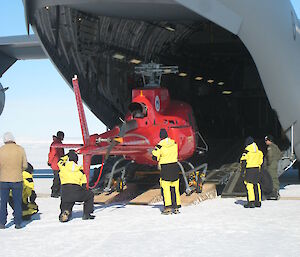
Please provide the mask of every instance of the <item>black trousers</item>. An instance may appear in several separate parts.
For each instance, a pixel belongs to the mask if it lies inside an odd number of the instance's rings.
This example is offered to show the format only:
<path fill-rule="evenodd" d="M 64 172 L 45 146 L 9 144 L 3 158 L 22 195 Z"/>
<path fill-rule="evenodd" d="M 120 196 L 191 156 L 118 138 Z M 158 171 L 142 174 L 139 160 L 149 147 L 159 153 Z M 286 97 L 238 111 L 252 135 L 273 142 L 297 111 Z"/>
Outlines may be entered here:
<path fill-rule="evenodd" d="M 62 188 L 61 193 L 61 200 L 60 209 L 62 214 L 65 210 L 68 210 L 71 214 L 75 202 L 84 202 L 83 212 L 87 215 L 88 214 L 92 213 L 94 209 L 94 195 L 92 191 L 89 191 L 79 185 L 73 184 L 65 184 L 60 188 Z"/>
<path fill-rule="evenodd" d="M 257 166 L 257 168 L 246 168 L 246 172 L 245 176 L 244 181 L 246 187 L 247 193 L 247 198 L 248 202 L 253 202 L 253 201 L 257 202 L 261 202 L 261 188 L 259 183 L 260 179 L 260 170 Z"/>
<path fill-rule="evenodd" d="M 59 171 L 57 170 L 53 170 L 54 177 L 53 178 L 53 184 L 51 188 L 52 192 L 52 194 L 56 194 L 56 195 L 60 194 L 61 182 L 60 183 Z"/>

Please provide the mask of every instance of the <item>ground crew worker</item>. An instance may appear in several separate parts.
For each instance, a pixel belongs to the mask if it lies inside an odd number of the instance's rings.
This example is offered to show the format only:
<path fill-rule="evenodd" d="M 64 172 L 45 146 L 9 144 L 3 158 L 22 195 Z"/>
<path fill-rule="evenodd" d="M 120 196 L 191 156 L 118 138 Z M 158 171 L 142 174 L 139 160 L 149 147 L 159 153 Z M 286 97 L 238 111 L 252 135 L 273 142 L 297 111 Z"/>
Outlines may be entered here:
<path fill-rule="evenodd" d="M 58 163 L 58 166 L 60 170 L 59 174 L 61 181 L 61 201 L 60 208 L 61 212 L 58 219 L 62 222 L 66 222 L 69 221 L 72 215 L 72 209 L 76 201 L 77 202 L 84 202 L 83 213 L 82 219 L 86 220 L 89 219 L 94 219 L 96 216 L 92 215 L 94 208 L 93 204 L 94 202 L 94 194 L 86 189 L 86 184 L 87 182 L 86 175 L 84 174 L 82 166 L 77 165 L 78 157 L 74 150 L 70 150 L 68 154 L 62 157 Z"/>
<path fill-rule="evenodd" d="M 244 182 L 246 187 L 247 193 L 247 202 L 243 207 L 247 208 L 261 207 L 261 190 L 259 182 L 260 174 L 260 168 L 263 162 L 263 154 L 258 148 L 252 137 L 248 137 L 245 142 L 245 149 L 240 160 L 242 176 L 244 177 Z"/>
<path fill-rule="evenodd" d="M 157 144 L 152 152 L 152 159 L 158 161 L 161 170 L 160 177 L 160 183 L 164 204 L 164 209 L 161 214 L 172 214 L 172 209 L 175 214 L 179 213 L 179 209 L 181 206 L 180 200 L 179 185 L 179 167 L 177 163 L 178 159 L 178 147 L 174 140 L 170 139 L 166 130 L 161 128 L 160 133 L 160 137 L 161 141 Z"/>
<path fill-rule="evenodd" d="M 64 134 L 62 131 L 58 131 L 56 137 L 54 134 L 53 137 L 53 142 L 51 143 L 50 150 L 48 156 L 48 165 L 52 167 L 54 177 L 53 178 L 53 184 L 51 188 L 52 192 L 51 193 L 51 197 L 58 198 L 60 195 L 60 185 L 61 185 L 60 181 L 59 172 L 59 168 L 57 164 L 59 160 L 63 155 L 64 157 L 64 149 L 62 148 L 56 148 L 55 145 L 61 144 L 64 138 Z"/>
<path fill-rule="evenodd" d="M 281 151 L 275 143 L 273 137 L 269 135 L 265 137 L 265 142 L 267 146 L 266 167 L 268 171 L 272 178 L 273 184 L 273 190 L 271 194 L 267 196 L 267 199 L 274 200 L 278 200 L 280 196 L 279 193 L 280 185 L 278 177 L 278 161 L 281 159 L 282 155 Z"/>
<path fill-rule="evenodd" d="M 23 181 L 22 202 L 22 219 L 25 220 L 30 220 L 32 215 L 33 215 L 38 212 L 38 206 L 35 201 L 37 196 L 34 190 L 34 185 L 32 173 L 33 173 L 33 167 L 29 162 L 26 170 L 22 173 L 23 177 Z M 12 194 L 10 194 L 9 203 L 12 209 L 14 205 L 13 201 Z"/>

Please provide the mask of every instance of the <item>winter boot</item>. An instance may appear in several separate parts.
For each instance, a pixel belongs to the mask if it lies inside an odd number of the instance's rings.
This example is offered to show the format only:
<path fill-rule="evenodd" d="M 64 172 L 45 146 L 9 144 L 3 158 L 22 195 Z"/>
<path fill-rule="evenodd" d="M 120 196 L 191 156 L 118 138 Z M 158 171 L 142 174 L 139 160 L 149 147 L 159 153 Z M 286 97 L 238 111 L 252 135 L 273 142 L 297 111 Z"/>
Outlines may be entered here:
<path fill-rule="evenodd" d="M 59 198 L 61 196 L 57 193 L 51 193 L 51 197 L 54 198 Z"/>
<path fill-rule="evenodd" d="M 165 207 L 165 209 L 160 213 L 164 215 L 168 215 L 172 214 L 172 208 L 170 207 Z"/>
<path fill-rule="evenodd" d="M 90 214 L 84 214 L 82 218 L 84 220 L 96 219 L 95 218 L 95 216 Z"/>
<path fill-rule="evenodd" d="M 280 196 L 278 191 L 277 190 L 273 190 L 271 194 L 269 195 L 267 199 L 270 200 L 279 200 Z"/>
<path fill-rule="evenodd" d="M 180 213 L 179 208 L 175 208 L 173 211 L 174 214 L 179 214 Z"/>
<path fill-rule="evenodd" d="M 22 225 L 18 224 L 15 224 L 15 229 L 22 229 L 23 228 Z"/>
<path fill-rule="evenodd" d="M 67 210 L 66 210 L 60 215 L 59 220 L 61 222 L 65 222 L 69 221 L 70 212 Z"/>
<path fill-rule="evenodd" d="M 255 204 L 252 200 L 251 202 L 247 202 L 244 206 L 244 208 L 255 208 Z"/>
<path fill-rule="evenodd" d="M 256 201 L 255 203 L 255 207 L 256 207 L 260 208 L 261 206 L 261 202 Z"/>

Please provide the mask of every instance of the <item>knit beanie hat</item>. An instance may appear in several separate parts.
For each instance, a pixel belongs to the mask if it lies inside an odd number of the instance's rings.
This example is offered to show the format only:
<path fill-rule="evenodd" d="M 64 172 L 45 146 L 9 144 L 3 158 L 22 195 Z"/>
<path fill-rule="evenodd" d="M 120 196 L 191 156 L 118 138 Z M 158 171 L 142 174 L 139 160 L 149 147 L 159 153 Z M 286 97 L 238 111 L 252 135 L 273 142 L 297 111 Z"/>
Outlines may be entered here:
<path fill-rule="evenodd" d="M 253 143 L 254 141 L 253 137 L 250 136 L 246 138 L 245 142 L 245 146 L 247 146 Z"/>
<path fill-rule="evenodd" d="M 161 129 L 160 132 L 160 138 L 163 139 L 167 138 L 168 137 L 168 133 L 167 133 L 166 129 Z"/>
<path fill-rule="evenodd" d="M 72 161 L 76 162 L 76 164 L 78 160 L 78 156 L 74 150 L 70 150 L 68 154 L 69 160 Z"/>
<path fill-rule="evenodd" d="M 10 132 L 6 132 L 3 136 L 3 141 L 4 143 L 11 142 L 15 142 L 15 139 L 12 133 Z"/>
<path fill-rule="evenodd" d="M 64 132 L 60 131 L 58 131 L 57 134 L 57 138 L 61 139 L 61 141 L 64 137 Z"/>
<path fill-rule="evenodd" d="M 265 137 L 265 141 L 268 141 L 266 140 L 273 142 L 274 140 L 273 136 L 269 135 L 268 135 L 266 136 Z"/>

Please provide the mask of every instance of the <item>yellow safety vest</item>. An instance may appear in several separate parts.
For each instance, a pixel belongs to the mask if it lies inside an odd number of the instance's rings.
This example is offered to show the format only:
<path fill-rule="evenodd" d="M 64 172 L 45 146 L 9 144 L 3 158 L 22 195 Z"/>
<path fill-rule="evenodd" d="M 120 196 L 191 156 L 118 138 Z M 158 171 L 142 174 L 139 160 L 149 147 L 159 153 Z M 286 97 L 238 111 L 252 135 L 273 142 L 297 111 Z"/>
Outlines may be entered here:
<path fill-rule="evenodd" d="M 87 182 L 86 176 L 83 171 L 83 167 L 79 165 L 78 165 L 73 161 L 68 161 L 68 156 L 63 156 L 58 163 L 58 166 L 60 170 L 59 173 L 61 184 L 76 184 L 81 186 Z"/>
<path fill-rule="evenodd" d="M 159 165 L 172 163 L 176 163 L 178 160 L 178 147 L 174 140 L 173 140 L 169 138 L 166 138 L 162 140 L 154 147 L 156 148 L 152 151 L 152 155 L 155 156 L 159 164 Z"/>
<path fill-rule="evenodd" d="M 244 152 L 239 162 L 246 161 L 246 168 L 254 168 L 258 167 L 260 168 L 263 162 L 263 154 L 258 148 L 255 142 L 246 147 Z"/>

